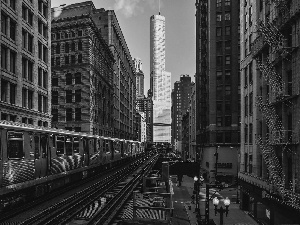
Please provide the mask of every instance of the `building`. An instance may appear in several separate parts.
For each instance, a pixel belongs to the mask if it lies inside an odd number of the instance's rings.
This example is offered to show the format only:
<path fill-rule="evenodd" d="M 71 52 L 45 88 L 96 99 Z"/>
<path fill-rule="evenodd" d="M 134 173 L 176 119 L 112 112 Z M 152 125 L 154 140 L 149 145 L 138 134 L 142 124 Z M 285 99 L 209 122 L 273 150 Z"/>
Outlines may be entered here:
<path fill-rule="evenodd" d="M 150 79 L 150 88 L 153 95 L 153 142 L 171 142 L 171 73 L 166 71 L 165 70 L 165 17 L 160 15 L 160 14 L 151 16 L 150 21 L 150 72 L 151 70 Z"/>
<path fill-rule="evenodd" d="M 134 59 L 135 68 L 136 76 L 136 98 L 143 98 L 144 96 L 144 74 L 142 70 L 142 64 L 141 59 L 135 58 Z"/>
<path fill-rule="evenodd" d="M 113 71 L 114 59 L 113 55 L 93 20 L 91 13 L 95 8 L 92 2 L 84 2 L 56 8 L 52 9 L 52 49 L 51 53 L 52 71 L 52 115 L 53 127 L 82 132 L 112 137 L 114 134 L 113 126 L 114 128 L 114 100 Z"/>
<path fill-rule="evenodd" d="M 188 158 L 192 160 L 195 160 L 196 158 L 196 87 L 195 83 L 192 83 L 189 108 L 189 149 L 189 154 Z"/>
<path fill-rule="evenodd" d="M 142 98 L 137 98 L 136 102 L 137 108 L 138 111 L 141 112 L 145 113 L 146 130 L 146 134 L 145 141 L 149 143 L 152 143 L 153 141 L 153 106 L 152 95 L 150 90 L 148 90 L 148 95 L 146 98 L 145 96 Z"/>
<path fill-rule="evenodd" d="M 135 127 L 134 127 L 136 111 L 136 81 L 135 66 L 121 29 L 116 16 L 114 10 L 106 10 L 102 8 L 93 11 L 91 14 L 96 25 L 113 54 L 115 60 L 114 69 L 114 78 L 113 82 L 114 90 L 114 116 L 115 120 L 114 131 L 114 137 L 128 139 L 134 139 L 135 135 Z"/>
<path fill-rule="evenodd" d="M 202 169 L 206 171 L 206 176 L 210 182 L 214 181 L 232 183 L 237 176 L 237 154 L 240 143 L 240 107 L 239 100 L 240 96 L 239 71 L 239 45 L 233 43 L 239 43 L 239 4 L 232 0 L 220 1 L 196 0 L 196 75 L 195 79 L 196 83 L 196 129 L 197 159 L 201 161 Z M 221 168 L 215 169 L 216 165 Z M 216 170 L 218 173 L 216 177 Z"/>
<path fill-rule="evenodd" d="M 191 92 L 192 90 L 192 86 L 191 77 L 188 75 L 181 75 L 180 77 L 180 81 L 176 81 L 174 84 L 174 88 L 172 92 L 172 145 L 175 146 L 175 151 L 178 152 L 182 153 L 182 157 L 183 155 L 182 140 L 182 134 L 183 130 L 182 123 L 182 119 L 183 115 L 185 115 L 189 108 Z"/>
<path fill-rule="evenodd" d="M 185 114 L 182 115 L 181 126 L 182 126 L 181 143 L 182 154 L 182 158 L 185 163 L 189 157 L 189 135 L 190 137 L 189 130 L 189 120 L 190 116 L 189 115 L 189 111 L 186 111 Z"/>
<path fill-rule="evenodd" d="M 299 135 L 300 104 L 299 97 L 299 83 L 300 79 L 299 70 L 300 63 L 298 50 L 299 44 L 300 5 L 298 0 L 286 1 L 254 1 L 246 0 L 240 2 L 241 46 L 241 60 L 240 64 L 241 74 L 241 141 L 240 162 L 239 183 L 241 187 L 241 207 L 251 213 L 255 219 L 261 221 L 265 224 L 292 224 L 299 223 L 300 201 L 299 176 L 300 172 L 299 161 L 300 156 Z"/>
<path fill-rule="evenodd" d="M 51 86 L 50 47 L 51 45 L 50 38 L 51 16 L 50 11 L 50 1 L 14 1 L 16 0 L 6 1 L 2 0 L 0 3 L 1 25 L 1 33 L 0 37 L 1 51 L 0 58 L 1 62 L 0 79 L 0 109 L 1 107 L 0 116 L 1 120 L 5 120 L 48 127 L 51 126 Z"/>

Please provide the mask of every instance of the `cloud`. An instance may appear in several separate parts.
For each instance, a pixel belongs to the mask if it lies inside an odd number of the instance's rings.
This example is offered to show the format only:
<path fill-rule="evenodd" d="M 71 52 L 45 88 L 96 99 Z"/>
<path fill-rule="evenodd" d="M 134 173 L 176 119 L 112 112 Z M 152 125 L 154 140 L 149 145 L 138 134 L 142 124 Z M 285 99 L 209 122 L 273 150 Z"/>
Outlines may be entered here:
<path fill-rule="evenodd" d="M 139 4 L 143 1 L 139 0 L 115 0 L 114 9 L 116 11 L 121 11 L 124 15 L 126 18 L 131 17 L 139 14 L 144 12 L 144 7 Z"/>

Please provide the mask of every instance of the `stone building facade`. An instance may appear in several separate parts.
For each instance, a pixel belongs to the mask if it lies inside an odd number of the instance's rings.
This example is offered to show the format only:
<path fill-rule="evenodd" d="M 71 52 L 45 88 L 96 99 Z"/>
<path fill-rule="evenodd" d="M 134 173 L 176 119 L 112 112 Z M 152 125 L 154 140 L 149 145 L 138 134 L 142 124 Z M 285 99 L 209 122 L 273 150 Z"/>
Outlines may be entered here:
<path fill-rule="evenodd" d="M 50 37 L 51 18 L 50 9 L 50 1 L 44 0 L 32 1 L 0 0 L 0 7 L 1 20 L 0 31 L 1 29 L 0 38 L 1 51 L 0 58 L 1 63 L 0 78 L 0 119 L 47 127 L 51 125 L 51 87 L 50 46 L 51 46 Z"/>
<path fill-rule="evenodd" d="M 101 33 L 96 26 L 91 15 L 88 13 L 93 5 L 84 3 L 78 3 L 59 8 L 52 9 L 52 49 L 51 53 L 52 69 L 52 103 L 53 127 L 76 131 L 114 137 L 114 95 L 113 78 L 114 74 L 113 67 L 115 62 L 111 52 Z"/>
<path fill-rule="evenodd" d="M 300 171 L 299 161 L 300 157 L 299 133 L 300 109 L 300 88 L 300 79 L 299 72 L 300 60 L 299 49 L 300 5 L 298 0 L 284 1 L 254 1 L 246 0 L 240 2 L 241 48 L 241 59 L 240 63 L 241 75 L 241 146 L 240 157 L 239 182 L 241 189 L 241 208 L 248 211 L 257 220 L 267 224 L 299 224 L 300 202 L 300 181 L 299 177 Z"/>

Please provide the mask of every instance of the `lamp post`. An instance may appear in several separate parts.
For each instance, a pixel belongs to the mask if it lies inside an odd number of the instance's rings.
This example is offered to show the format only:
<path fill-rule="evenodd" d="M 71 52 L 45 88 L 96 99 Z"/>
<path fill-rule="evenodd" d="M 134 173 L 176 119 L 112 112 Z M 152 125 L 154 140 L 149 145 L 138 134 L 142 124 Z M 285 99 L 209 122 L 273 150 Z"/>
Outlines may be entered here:
<path fill-rule="evenodd" d="M 215 172 L 215 184 L 219 183 L 218 182 L 217 180 L 217 176 L 218 162 L 218 150 L 220 147 L 221 146 L 216 146 L 216 152 L 214 154 L 215 158 L 216 157 Z"/>
<path fill-rule="evenodd" d="M 230 203 L 230 201 L 227 196 L 226 199 L 224 199 L 225 210 L 222 206 L 218 209 L 217 207 L 219 203 L 219 200 L 216 196 L 213 200 L 213 202 L 215 209 L 214 208 L 215 212 L 215 214 L 216 216 L 218 211 L 220 215 L 220 225 L 223 225 L 224 224 L 223 220 L 223 216 L 224 212 L 226 216 L 227 217 L 229 210 L 228 210 Z"/>
<path fill-rule="evenodd" d="M 199 213 L 199 180 L 197 176 L 194 177 L 194 183 L 195 181 L 194 186 L 194 187 L 196 194 L 196 200 L 195 205 L 196 203 L 195 212 L 195 213 Z"/>

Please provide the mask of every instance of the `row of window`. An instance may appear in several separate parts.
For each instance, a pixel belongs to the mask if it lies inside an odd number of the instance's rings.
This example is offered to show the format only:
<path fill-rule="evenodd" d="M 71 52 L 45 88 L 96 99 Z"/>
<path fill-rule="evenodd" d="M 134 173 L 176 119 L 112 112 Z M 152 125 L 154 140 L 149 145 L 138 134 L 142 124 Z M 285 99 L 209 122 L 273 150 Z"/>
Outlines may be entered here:
<path fill-rule="evenodd" d="M 77 50 L 76 47 L 76 42 L 72 42 L 71 44 L 67 42 L 65 43 L 64 47 L 64 51 L 64 53 L 75 52 L 76 50 L 81 51 L 82 49 L 83 44 L 82 41 L 78 41 L 77 44 Z M 56 54 L 61 54 L 59 53 L 63 52 L 61 49 L 62 49 L 63 45 L 63 44 L 58 43 L 56 46 L 52 46 L 52 54 L 54 54 L 54 48 Z"/>
<path fill-rule="evenodd" d="M 81 121 L 81 115 L 82 117 L 81 108 L 75 108 L 74 110 L 74 114 L 73 112 L 73 108 L 66 108 L 65 111 L 65 115 L 66 121 Z M 57 122 L 59 118 L 58 111 L 58 109 L 52 109 L 52 117 L 53 115 L 52 120 L 53 122 Z"/>
<path fill-rule="evenodd" d="M 222 2 L 224 1 L 224 5 L 226 6 L 230 6 L 231 4 L 231 0 L 225 0 L 225 1 L 223 0 L 217 0 L 216 2 L 216 6 L 219 7 L 223 6 L 222 5 Z"/>
<path fill-rule="evenodd" d="M 231 26 L 225 26 L 225 34 L 226 36 L 230 36 L 231 34 Z M 217 37 L 221 37 L 222 35 L 222 27 L 216 27 L 216 35 Z"/>
<path fill-rule="evenodd" d="M 72 37 L 72 38 L 76 37 L 76 33 L 78 37 L 84 36 L 83 35 L 83 31 L 81 30 L 76 30 L 78 31 L 62 32 L 52 33 L 51 36 L 52 40 L 56 40 L 65 39 Z"/>
<path fill-rule="evenodd" d="M 77 103 L 81 102 L 81 89 L 79 90 L 75 90 L 73 93 L 73 90 L 66 90 L 65 93 L 66 99 L 66 103 L 73 103 L 73 102 Z M 59 92 L 57 91 L 52 91 L 52 104 L 58 104 L 58 100 Z"/>
<path fill-rule="evenodd" d="M 1 79 L 1 101 L 5 102 L 9 102 L 11 104 L 15 104 L 16 102 L 16 84 L 15 84 L 3 79 Z"/>
<path fill-rule="evenodd" d="M 245 134 L 244 134 L 245 136 L 245 143 L 247 143 L 252 144 L 253 142 L 253 124 L 251 123 L 250 122 L 249 127 L 246 123 L 245 126 L 244 130 Z"/>
<path fill-rule="evenodd" d="M 230 21 L 231 19 L 231 13 L 229 12 L 225 12 L 224 16 L 224 20 L 226 21 Z M 221 22 L 222 20 L 222 13 L 217 13 L 216 16 L 216 20 L 217 22 Z"/>
<path fill-rule="evenodd" d="M 64 84 L 68 85 L 77 84 L 81 84 L 81 73 L 78 72 L 74 74 L 68 73 L 67 73 L 65 77 L 66 79 L 66 83 Z M 52 86 L 58 86 L 58 77 L 53 77 L 52 80 Z"/>
<path fill-rule="evenodd" d="M 251 115 L 253 114 L 253 93 L 252 91 L 249 95 L 249 97 L 247 96 L 245 96 L 245 104 L 244 102 L 245 106 L 245 116 L 248 116 L 248 114 Z M 248 101 L 249 98 L 249 103 Z M 248 111 L 249 108 L 249 113 Z"/>
<path fill-rule="evenodd" d="M 232 121 L 231 117 L 232 119 L 231 115 L 225 115 L 224 118 L 221 116 L 217 116 L 216 118 L 217 122 L 216 120 L 217 127 L 227 126 L 231 126 Z"/>
<path fill-rule="evenodd" d="M 77 57 L 77 63 L 76 60 L 76 55 L 66 55 L 63 57 L 64 61 L 65 66 L 66 65 L 78 63 L 82 63 L 83 61 L 83 59 L 82 54 L 78 54 Z M 61 65 L 61 57 L 52 57 L 51 60 L 51 65 L 54 66 L 54 65 L 59 66 Z"/>
<path fill-rule="evenodd" d="M 217 56 L 216 59 L 216 66 L 219 67 L 223 67 L 223 56 Z M 225 65 L 230 65 L 231 63 L 231 57 L 230 55 L 226 55 L 225 58 Z"/>
<path fill-rule="evenodd" d="M 247 86 L 249 82 L 249 85 L 251 85 L 253 81 L 253 68 L 252 64 L 253 65 L 251 61 L 244 69 L 245 85 L 245 89 Z"/>

